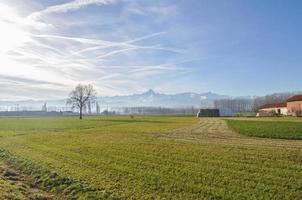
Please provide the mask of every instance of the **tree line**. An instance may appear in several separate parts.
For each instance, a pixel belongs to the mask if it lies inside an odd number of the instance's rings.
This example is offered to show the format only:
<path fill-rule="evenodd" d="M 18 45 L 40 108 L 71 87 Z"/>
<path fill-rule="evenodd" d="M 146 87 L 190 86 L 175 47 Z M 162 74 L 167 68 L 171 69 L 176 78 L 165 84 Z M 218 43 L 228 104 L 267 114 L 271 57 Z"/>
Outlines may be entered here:
<path fill-rule="evenodd" d="M 285 92 L 283 93 L 278 93 L 270 94 L 263 96 L 251 98 L 235 98 L 216 100 L 214 102 L 214 107 L 220 109 L 229 109 L 233 111 L 234 112 L 255 112 L 262 106 L 266 104 L 270 104 L 286 102 L 286 100 L 297 93 L 289 92 Z"/>

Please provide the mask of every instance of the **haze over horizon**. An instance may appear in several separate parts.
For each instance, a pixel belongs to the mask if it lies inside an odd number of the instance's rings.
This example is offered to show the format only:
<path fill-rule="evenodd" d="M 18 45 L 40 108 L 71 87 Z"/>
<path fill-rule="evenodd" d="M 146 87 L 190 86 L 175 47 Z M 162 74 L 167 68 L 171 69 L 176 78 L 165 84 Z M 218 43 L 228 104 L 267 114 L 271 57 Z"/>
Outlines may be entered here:
<path fill-rule="evenodd" d="M 2 0 L 0 4 L 0 47 L 0 100 L 51 99 L 64 99 L 77 83 L 91 83 L 97 88 L 99 96 L 126 95 L 143 92 L 151 88 L 158 92 L 172 94 L 184 92 L 204 93 L 210 91 L 215 93 L 236 96 L 266 95 L 267 93 L 301 91 L 302 36 L 301 18 L 302 2 L 297 0 L 287 1 L 262 1 L 258 0 L 238 1 L 198 1 L 194 0 L 180 1 L 173 0 L 151 1 L 127 0 L 47 0 L 43 1 L 33 0 Z"/>

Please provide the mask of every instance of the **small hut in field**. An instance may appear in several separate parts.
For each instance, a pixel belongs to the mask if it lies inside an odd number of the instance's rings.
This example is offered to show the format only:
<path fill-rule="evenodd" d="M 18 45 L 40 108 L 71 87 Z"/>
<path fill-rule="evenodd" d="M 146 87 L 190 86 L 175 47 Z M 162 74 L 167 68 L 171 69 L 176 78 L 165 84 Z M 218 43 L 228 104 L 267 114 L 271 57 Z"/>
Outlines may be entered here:
<path fill-rule="evenodd" d="M 220 115 L 219 109 L 200 109 L 197 114 L 197 117 L 219 117 Z"/>
<path fill-rule="evenodd" d="M 229 109 L 223 109 L 210 108 L 206 109 L 199 109 L 198 114 L 197 112 L 197 117 L 233 117 L 234 115 L 233 111 Z"/>

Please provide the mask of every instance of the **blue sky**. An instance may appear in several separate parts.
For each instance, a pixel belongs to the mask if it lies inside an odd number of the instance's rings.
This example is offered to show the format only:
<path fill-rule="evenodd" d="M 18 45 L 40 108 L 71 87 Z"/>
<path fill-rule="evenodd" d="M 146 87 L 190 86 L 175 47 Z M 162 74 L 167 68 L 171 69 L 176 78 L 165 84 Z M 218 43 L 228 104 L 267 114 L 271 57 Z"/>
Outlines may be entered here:
<path fill-rule="evenodd" d="M 0 42 L 4 44 L 0 54 L 0 85 L 2 89 L 0 99 L 41 99 L 66 97 L 69 91 L 78 83 L 92 83 L 97 88 L 99 95 L 121 95 L 141 92 L 150 88 L 163 93 L 196 92 L 200 93 L 209 91 L 236 96 L 255 95 L 286 91 L 301 91 L 302 31 L 302 2 L 291 0 L 231 0 L 227 1 L 217 0 L 106 0 L 27 0 L 5 0 L 0 2 L 0 27 L 2 31 Z"/>

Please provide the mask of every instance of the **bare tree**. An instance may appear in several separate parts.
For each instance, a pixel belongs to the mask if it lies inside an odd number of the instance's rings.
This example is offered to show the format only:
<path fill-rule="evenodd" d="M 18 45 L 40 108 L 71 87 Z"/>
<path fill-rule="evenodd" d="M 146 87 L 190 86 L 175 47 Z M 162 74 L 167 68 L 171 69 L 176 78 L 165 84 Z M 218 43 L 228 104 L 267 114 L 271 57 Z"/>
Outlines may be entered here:
<path fill-rule="evenodd" d="M 76 108 L 79 109 L 80 113 L 80 119 L 82 119 L 83 112 L 83 108 L 89 104 L 95 102 L 96 98 L 96 91 L 91 84 L 86 85 L 78 84 L 75 88 L 69 95 L 69 97 L 67 101 L 67 104 L 72 105 L 72 108 Z"/>
<path fill-rule="evenodd" d="M 257 111 L 259 108 L 260 107 L 266 104 L 272 104 L 277 103 L 286 102 L 287 99 L 291 96 L 297 93 L 288 92 L 284 92 L 286 93 L 279 93 L 271 94 L 264 96 L 257 97 L 254 99 L 254 103 L 253 107 L 254 111 Z"/>
<path fill-rule="evenodd" d="M 253 103 L 254 102 L 250 99 L 242 98 L 235 98 L 233 99 L 225 99 L 215 100 L 214 103 L 214 107 L 218 109 L 229 109 L 233 111 L 234 112 L 248 112 L 252 111 Z"/>

